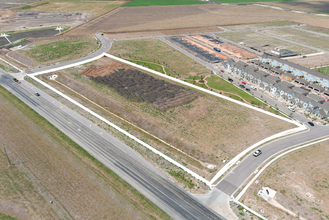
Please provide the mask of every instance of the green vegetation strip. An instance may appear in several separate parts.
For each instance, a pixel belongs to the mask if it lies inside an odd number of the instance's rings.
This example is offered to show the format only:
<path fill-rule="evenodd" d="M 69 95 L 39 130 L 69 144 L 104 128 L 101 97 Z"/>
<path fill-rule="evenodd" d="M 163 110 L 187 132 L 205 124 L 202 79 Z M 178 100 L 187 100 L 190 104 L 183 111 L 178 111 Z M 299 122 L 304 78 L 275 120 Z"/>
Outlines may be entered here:
<path fill-rule="evenodd" d="M 329 75 L 329 66 L 325 67 L 323 67 L 316 69 L 318 71 L 324 74 Z"/>
<path fill-rule="evenodd" d="M 208 4 L 208 2 L 205 2 L 197 0 L 134 0 L 129 3 L 123 6 L 124 7 L 144 6 L 159 5 L 159 6 L 170 5 L 184 5 L 203 4 Z"/>
<path fill-rule="evenodd" d="M 11 216 L 0 213 L 0 219 L 3 220 L 17 220 L 17 218 L 11 217 Z"/>
<path fill-rule="evenodd" d="M 113 187 L 120 193 L 129 198 L 132 197 L 128 195 L 132 193 L 134 197 L 139 198 L 139 202 L 132 201 L 136 207 L 142 207 L 147 213 L 151 215 L 150 217 L 154 218 L 151 213 L 158 215 L 162 219 L 171 219 L 168 215 L 154 204 L 138 191 L 125 181 L 119 177 L 119 176 L 96 159 L 76 143 L 58 129 L 51 124 L 45 119 L 19 99 L 4 88 L 0 85 L 0 95 L 4 97 L 8 102 L 14 106 L 31 121 L 54 140 L 62 145 L 73 149 L 72 153 L 79 152 L 75 155 L 84 162 L 87 157 L 98 170 L 92 169 L 100 175 L 103 176 L 102 173 L 108 174 L 111 178 L 110 182 Z M 124 191 L 119 189 L 123 187 L 125 189 Z M 3 219 L 2 216 L 0 215 L 0 219 Z M 6 218 L 9 219 L 15 219 L 13 218 Z"/>
<path fill-rule="evenodd" d="M 81 51 L 91 43 L 91 40 L 87 38 L 85 39 L 78 38 L 76 39 L 71 39 L 58 41 L 46 44 L 41 45 L 34 48 L 30 51 L 30 55 L 38 62 L 46 62 L 50 60 L 55 60 L 70 55 L 77 55 L 81 54 Z M 96 43 L 94 41 L 95 45 L 96 47 Z"/>

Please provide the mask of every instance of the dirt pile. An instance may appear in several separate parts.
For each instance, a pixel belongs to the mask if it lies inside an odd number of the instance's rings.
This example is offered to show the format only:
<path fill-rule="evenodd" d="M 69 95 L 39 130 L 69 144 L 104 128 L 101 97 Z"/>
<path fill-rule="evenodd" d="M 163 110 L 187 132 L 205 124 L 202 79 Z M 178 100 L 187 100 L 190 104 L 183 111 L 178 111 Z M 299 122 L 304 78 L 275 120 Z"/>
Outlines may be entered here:
<path fill-rule="evenodd" d="M 79 74 L 81 75 L 85 75 L 93 77 L 103 77 L 111 74 L 118 70 L 131 69 L 129 66 L 124 65 L 120 63 L 114 62 L 110 62 L 109 64 L 103 65 L 91 65 L 87 67 L 84 71 Z"/>
<path fill-rule="evenodd" d="M 7 9 L 0 9 L 0 23 L 8 23 L 13 22 L 12 19 L 18 16 L 17 15 L 16 13 L 11 11 Z"/>
<path fill-rule="evenodd" d="M 99 83 L 105 84 L 115 89 L 119 94 L 132 101 L 141 102 L 146 102 L 151 103 L 155 107 L 162 111 L 177 106 L 179 106 L 192 101 L 200 95 L 195 92 L 153 77 L 137 70 L 125 69 L 118 69 L 119 66 L 114 69 L 112 67 L 112 74 L 107 68 L 108 65 L 103 65 L 101 66 L 91 66 L 81 73 L 81 74 L 90 76 L 91 79 Z"/>

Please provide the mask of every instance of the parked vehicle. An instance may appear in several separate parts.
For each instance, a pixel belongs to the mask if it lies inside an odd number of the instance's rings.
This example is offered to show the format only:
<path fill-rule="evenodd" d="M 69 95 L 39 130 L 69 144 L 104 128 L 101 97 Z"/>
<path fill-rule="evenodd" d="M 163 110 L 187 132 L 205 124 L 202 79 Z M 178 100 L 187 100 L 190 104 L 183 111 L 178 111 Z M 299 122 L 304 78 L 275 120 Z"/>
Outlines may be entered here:
<path fill-rule="evenodd" d="M 224 73 L 224 70 L 221 70 L 222 73 Z"/>
<path fill-rule="evenodd" d="M 244 89 L 247 91 L 250 91 L 250 89 L 248 88 Z"/>
<path fill-rule="evenodd" d="M 312 122 L 308 122 L 308 123 L 310 126 L 314 126 L 314 123 Z"/>
<path fill-rule="evenodd" d="M 245 85 L 247 83 L 243 82 L 241 83 Z"/>
<path fill-rule="evenodd" d="M 233 82 L 233 79 L 229 78 L 228 77 L 228 81 Z"/>
<path fill-rule="evenodd" d="M 257 88 L 252 86 L 251 89 L 257 91 Z"/>
<path fill-rule="evenodd" d="M 246 87 L 242 84 L 240 84 L 239 87 L 244 88 Z"/>
<path fill-rule="evenodd" d="M 288 109 L 293 112 L 295 112 L 295 109 L 293 107 L 289 106 Z"/>
<path fill-rule="evenodd" d="M 215 51 L 220 52 L 221 52 L 221 50 L 217 48 L 213 48 Z"/>
<path fill-rule="evenodd" d="M 257 157 L 262 154 L 262 151 L 260 150 L 258 150 L 254 152 L 253 155 L 255 157 Z"/>

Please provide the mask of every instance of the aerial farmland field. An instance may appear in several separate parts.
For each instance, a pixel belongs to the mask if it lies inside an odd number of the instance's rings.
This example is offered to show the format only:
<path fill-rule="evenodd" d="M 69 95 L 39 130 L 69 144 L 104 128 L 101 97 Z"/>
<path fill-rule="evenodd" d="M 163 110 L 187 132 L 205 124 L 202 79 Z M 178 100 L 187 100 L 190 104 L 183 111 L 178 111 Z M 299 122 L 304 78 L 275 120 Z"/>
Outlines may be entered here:
<path fill-rule="evenodd" d="M 143 6 L 157 5 L 159 6 L 162 5 L 185 5 L 202 4 L 209 4 L 206 2 L 199 1 L 197 0 L 134 0 L 130 2 L 127 4 L 123 6 L 126 7 Z"/>
<path fill-rule="evenodd" d="M 252 5 L 230 5 L 208 4 L 200 5 L 187 5 L 139 7 L 121 7 L 96 19 L 86 23 L 70 31 L 66 32 L 67 35 L 74 35 L 84 33 L 86 34 L 101 31 L 108 34 L 119 33 L 147 31 L 153 31 L 179 29 L 209 27 L 215 27 L 219 25 L 234 25 L 267 22 L 290 21 L 308 23 L 319 22 L 328 25 L 327 18 L 312 17 L 306 14 L 291 13 Z"/>

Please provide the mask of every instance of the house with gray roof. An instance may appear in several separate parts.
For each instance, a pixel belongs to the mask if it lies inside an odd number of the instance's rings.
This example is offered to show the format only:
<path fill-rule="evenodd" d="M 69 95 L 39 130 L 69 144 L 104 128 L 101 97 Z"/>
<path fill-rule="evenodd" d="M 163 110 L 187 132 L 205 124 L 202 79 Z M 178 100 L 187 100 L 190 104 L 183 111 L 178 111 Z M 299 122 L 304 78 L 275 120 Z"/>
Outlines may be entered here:
<path fill-rule="evenodd" d="M 282 70 L 275 67 L 271 69 L 271 73 L 272 72 L 276 74 L 281 76 L 284 72 L 283 70 L 282 72 Z"/>
<path fill-rule="evenodd" d="M 323 104 L 325 101 L 325 99 L 324 99 L 319 96 L 315 94 L 309 93 L 311 94 L 309 94 L 306 96 L 313 100 L 319 103 Z"/>
<path fill-rule="evenodd" d="M 229 71 L 232 71 L 232 69 L 236 63 L 233 59 L 229 58 L 227 59 L 222 61 L 222 64 L 224 67 L 225 68 Z"/>
<path fill-rule="evenodd" d="M 324 87 L 321 86 L 316 84 L 311 84 L 307 86 L 309 87 L 307 88 L 309 88 L 317 92 L 324 92 L 325 88 L 324 90 Z"/>
<path fill-rule="evenodd" d="M 321 105 L 319 105 L 319 108 L 323 109 L 326 114 L 326 117 L 329 117 L 329 102 L 326 102 Z"/>
<path fill-rule="evenodd" d="M 299 87 L 293 87 L 292 90 L 293 90 L 297 93 L 304 95 L 307 95 L 309 92 L 304 89 L 303 89 Z"/>
<path fill-rule="evenodd" d="M 317 108 L 317 109 L 312 110 L 310 114 L 311 117 L 316 117 L 320 119 L 322 119 L 326 117 L 327 117 L 327 113 L 322 109 L 321 108 Z"/>
<path fill-rule="evenodd" d="M 310 83 L 304 79 L 300 78 L 298 78 L 294 80 L 295 82 L 301 85 L 308 86 Z"/>
<path fill-rule="evenodd" d="M 290 81 L 293 80 L 295 80 L 297 77 L 290 73 L 286 72 L 284 72 L 283 74 L 282 72 L 282 76 L 281 74 L 282 78 L 283 78 Z"/>
<path fill-rule="evenodd" d="M 326 75 L 321 73 L 317 71 L 312 70 L 297 64 L 290 62 L 291 61 L 281 59 L 273 56 L 263 55 L 264 56 L 258 58 L 260 62 L 267 63 L 274 67 L 280 67 L 280 69 L 286 72 L 290 72 L 292 74 L 297 77 L 302 77 L 308 81 L 311 82 L 316 82 L 320 85 L 327 88 L 329 87 L 329 75 Z"/>

